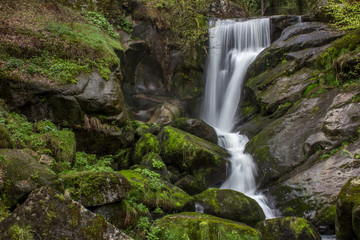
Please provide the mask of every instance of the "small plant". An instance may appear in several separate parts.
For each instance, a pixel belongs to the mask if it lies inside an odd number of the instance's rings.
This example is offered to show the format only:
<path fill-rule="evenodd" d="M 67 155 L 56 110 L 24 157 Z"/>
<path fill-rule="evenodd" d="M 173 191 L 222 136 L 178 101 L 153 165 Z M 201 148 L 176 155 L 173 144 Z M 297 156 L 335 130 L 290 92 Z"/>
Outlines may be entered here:
<path fill-rule="evenodd" d="M 118 22 L 117 28 L 122 30 L 129 34 L 131 34 L 133 30 L 133 25 L 129 19 L 122 15 L 123 16 L 118 16 L 116 20 L 117 20 L 117 24 Z"/>
<path fill-rule="evenodd" d="M 153 158 L 152 161 L 152 165 L 155 169 L 159 169 L 159 170 L 164 168 L 165 166 L 165 164 L 160 160 L 156 158 Z"/>
<path fill-rule="evenodd" d="M 31 226 L 28 225 L 20 227 L 18 224 L 15 224 L 10 227 L 8 231 L 8 235 L 9 235 L 11 239 L 16 240 L 33 240 L 34 238 L 34 237 L 32 233 Z"/>
<path fill-rule="evenodd" d="M 119 35 L 115 32 L 113 27 L 104 16 L 102 13 L 96 12 L 87 12 L 86 15 L 86 20 L 92 23 L 98 27 L 103 29 L 107 31 L 109 35 L 115 38 L 119 38 Z"/>

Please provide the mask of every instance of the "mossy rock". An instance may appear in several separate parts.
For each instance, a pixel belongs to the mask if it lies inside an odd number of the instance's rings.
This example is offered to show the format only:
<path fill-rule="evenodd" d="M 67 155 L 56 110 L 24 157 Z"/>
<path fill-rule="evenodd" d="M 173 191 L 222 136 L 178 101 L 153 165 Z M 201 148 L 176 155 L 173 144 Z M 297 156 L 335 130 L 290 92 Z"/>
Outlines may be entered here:
<path fill-rule="evenodd" d="M 202 174 L 198 174 L 195 176 L 188 174 L 187 174 L 175 182 L 175 185 L 180 188 L 186 192 L 191 195 L 194 195 L 206 190 L 208 187 Z"/>
<path fill-rule="evenodd" d="M 138 203 L 142 203 L 147 206 L 151 210 L 157 207 L 161 207 L 164 211 L 168 212 L 179 211 L 193 207 L 193 198 L 185 192 L 179 188 L 160 178 L 160 175 L 148 169 L 138 169 L 134 170 L 125 170 L 119 171 L 130 181 L 131 189 L 127 197 L 128 199 L 132 199 Z"/>
<path fill-rule="evenodd" d="M 81 239 L 85 240 L 104 239 L 131 239 L 106 221 L 104 217 L 92 213 L 76 202 L 67 198 L 59 192 L 50 187 L 42 187 L 31 193 L 27 200 L 20 206 L 7 218 L 0 223 L 0 230 L 3 240 L 13 240 L 14 232 L 15 229 L 26 230 L 31 234 L 25 239 L 31 239 L 31 235 L 35 239 L 52 239 L 56 240 L 65 239 Z"/>
<path fill-rule="evenodd" d="M 310 224 L 307 220 L 301 218 L 293 217 L 282 217 L 278 218 L 270 219 L 264 221 L 257 224 L 256 228 L 259 229 L 262 234 L 264 240 L 286 240 L 290 239 L 295 240 L 320 240 L 322 239 L 315 227 Z"/>
<path fill-rule="evenodd" d="M 97 206 L 123 200 L 122 199 L 126 196 L 130 189 L 130 183 L 122 174 L 114 172 L 78 172 L 80 173 L 66 174 L 60 176 L 59 180 L 54 183 L 54 187 L 59 190 L 66 193 L 67 192 L 69 193 L 71 198 L 85 206 Z"/>
<path fill-rule="evenodd" d="M 354 177 L 349 180 L 343 187 L 338 195 L 336 211 L 336 235 L 337 239 L 341 240 L 350 239 L 356 239 L 359 235 L 356 236 L 355 232 L 359 233 L 359 225 L 355 225 L 356 222 L 358 222 L 358 209 L 360 205 L 360 177 Z"/>
<path fill-rule="evenodd" d="M 72 164 L 72 166 L 75 162 L 76 149 L 76 145 L 75 134 L 71 131 L 65 130 L 63 130 L 56 133 L 57 134 L 50 133 L 46 133 L 41 136 L 42 139 L 46 144 L 45 148 L 50 150 L 50 155 L 58 162 L 68 162 Z"/>
<path fill-rule="evenodd" d="M 120 229 L 127 229 L 136 227 L 136 225 L 140 217 L 150 216 L 150 212 L 148 208 L 144 205 L 140 203 L 140 204 L 135 202 L 130 199 L 126 198 L 119 202 L 108 204 L 101 206 L 94 211 L 94 213 L 98 214 L 105 217 L 107 221 L 114 225 L 116 227 Z"/>
<path fill-rule="evenodd" d="M 253 199 L 247 196 L 242 193 L 233 190 L 225 189 L 220 190 L 220 189 L 213 188 L 205 191 L 204 192 L 194 196 L 195 203 L 200 204 L 203 208 L 204 213 L 227 219 L 244 223 L 254 227 L 258 222 L 265 220 L 265 216 L 261 208 L 257 202 Z"/>
<path fill-rule="evenodd" d="M 134 161 L 136 164 L 140 162 L 144 156 L 150 153 L 154 153 L 159 154 L 160 152 L 160 148 L 159 143 L 156 136 L 150 133 L 146 133 L 137 141 L 135 145 L 134 156 Z"/>
<path fill-rule="evenodd" d="M 7 207 L 11 207 L 22 201 L 35 189 L 40 186 L 49 185 L 57 179 L 57 175 L 50 170 L 48 166 L 42 164 L 32 156 L 38 155 L 36 153 L 28 149 L 19 150 L 15 149 L 4 149 L 0 151 L 0 166 L 2 169 L 3 189 L 1 193 L 3 197 L 3 202 Z"/>
<path fill-rule="evenodd" d="M 176 128 L 180 129 L 184 131 L 194 135 L 207 141 L 217 144 L 217 136 L 216 132 L 213 127 L 212 127 L 203 121 L 199 119 L 181 118 L 177 118 L 171 125 Z"/>
<path fill-rule="evenodd" d="M 205 214 L 192 212 L 186 212 L 167 216 L 166 216 L 156 221 L 155 226 L 160 229 L 157 234 L 159 239 L 174 240 L 182 239 L 199 240 L 224 240 L 247 239 L 258 240 L 262 239 L 260 232 L 244 224 L 220 218 Z"/>
<path fill-rule="evenodd" d="M 196 175 L 202 175 L 201 177 L 205 182 L 207 186 L 214 186 L 222 183 L 226 178 L 226 168 L 229 163 L 228 159 L 229 155 L 227 151 L 213 143 L 208 142 L 200 138 L 173 127 L 167 126 L 159 133 L 158 137 L 160 144 L 160 154 L 167 165 L 171 165 L 177 167 L 181 173 L 185 171 L 196 177 Z"/>
<path fill-rule="evenodd" d="M 164 180 L 170 181 L 170 176 L 168 172 L 167 168 L 160 155 L 153 152 L 151 152 L 143 156 L 141 163 L 140 161 L 140 164 L 141 166 L 149 169 L 159 174 L 160 174 L 161 178 L 166 179 Z"/>

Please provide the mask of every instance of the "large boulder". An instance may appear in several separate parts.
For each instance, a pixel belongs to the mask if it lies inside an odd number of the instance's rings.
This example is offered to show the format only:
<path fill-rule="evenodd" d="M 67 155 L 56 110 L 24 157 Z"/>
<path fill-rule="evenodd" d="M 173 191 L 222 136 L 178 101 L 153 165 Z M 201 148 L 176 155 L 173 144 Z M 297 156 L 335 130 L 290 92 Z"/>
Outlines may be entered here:
<path fill-rule="evenodd" d="M 317 231 L 314 226 L 313 226 L 307 221 L 305 219 L 293 217 L 283 217 L 279 218 L 270 219 L 266 220 L 257 224 L 256 228 L 260 231 L 262 235 L 262 239 L 267 240 L 286 240 L 290 239 L 295 240 L 321 240 L 321 237 Z"/>
<path fill-rule="evenodd" d="M 20 239 L 19 232 L 27 237 L 21 239 L 77 239 L 82 240 L 105 239 L 131 239 L 112 225 L 107 222 L 104 217 L 92 213 L 73 200 L 67 198 L 63 195 L 52 188 L 48 187 L 42 187 L 33 191 L 26 201 L 20 206 L 7 218 L 0 223 L 0 231 L 4 240 L 16 239 Z"/>
<path fill-rule="evenodd" d="M 152 171 L 148 169 L 139 169 L 132 170 L 123 170 L 119 172 L 126 177 L 129 181 L 131 185 L 131 189 L 128 194 L 127 198 L 137 202 L 146 205 L 150 209 L 154 209 L 160 206 L 164 211 L 169 212 L 193 209 L 193 198 L 185 192 L 179 188 L 173 185 L 168 182 L 161 179 L 159 174 Z"/>
<path fill-rule="evenodd" d="M 359 160 L 355 158 L 360 147 L 360 141 L 356 141 L 348 145 L 344 150 L 340 150 L 332 156 L 319 153 L 315 153 L 319 158 L 323 157 L 322 161 L 311 165 L 308 169 L 298 168 L 299 173 L 294 173 L 290 178 L 269 188 L 269 197 L 273 199 L 275 204 L 275 208 L 281 211 L 282 216 L 294 216 L 306 218 L 312 222 L 319 230 L 323 234 L 335 234 L 336 204 L 336 199 L 341 189 L 349 178 L 360 175 Z"/>
<path fill-rule="evenodd" d="M 120 201 L 126 196 L 130 189 L 130 184 L 128 180 L 122 174 L 114 172 L 104 172 L 100 173 L 88 172 L 78 172 L 80 173 L 67 174 L 59 176 L 59 180 L 54 183 L 55 188 L 65 193 L 68 193 L 72 199 L 87 207 L 91 206 L 95 206 L 102 205 L 114 202 Z"/>
<path fill-rule="evenodd" d="M 16 149 L 1 149 L 0 152 L 0 194 L 4 196 L 3 201 L 6 206 L 11 207 L 25 200 L 26 198 L 32 191 L 40 186 L 52 184 L 57 179 L 57 175 L 50 170 L 49 166 L 41 164 L 34 156 L 38 156 L 36 153 L 28 149 L 24 149 L 20 150 Z"/>
<path fill-rule="evenodd" d="M 265 216 L 261 208 L 257 202 L 253 199 L 239 192 L 233 190 L 225 189 L 222 190 L 213 188 L 205 191 L 201 193 L 194 196 L 195 202 L 196 205 L 200 205 L 199 207 L 202 211 L 204 213 L 227 219 L 235 221 L 244 223 L 254 227 L 258 222 L 265 220 Z"/>
<path fill-rule="evenodd" d="M 220 218 L 205 214 L 192 212 L 186 212 L 177 214 L 165 216 L 165 217 L 156 221 L 155 226 L 161 230 L 157 234 L 160 240 L 166 240 L 186 239 L 195 240 L 215 240 L 222 239 L 220 240 L 233 239 L 249 239 L 258 240 L 262 239 L 260 232 L 244 224 Z"/>
<path fill-rule="evenodd" d="M 199 119 L 183 118 L 177 118 L 171 125 L 174 127 L 182 130 L 189 133 L 201 138 L 207 141 L 217 144 L 217 140 L 218 141 L 216 132 L 213 127 L 207 124 L 203 121 Z"/>
<path fill-rule="evenodd" d="M 159 133 L 158 137 L 160 144 L 160 154 L 166 164 L 178 168 L 180 172 L 184 172 L 193 176 L 194 177 L 195 185 L 201 186 L 202 190 L 206 190 L 206 186 L 215 186 L 221 184 L 226 178 L 226 168 L 227 168 L 229 153 L 224 149 L 216 145 L 193 135 L 172 127 L 167 126 Z M 193 194 L 197 192 L 189 191 Z"/>
<path fill-rule="evenodd" d="M 350 239 L 359 239 L 360 235 L 359 236 L 360 228 L 358 224 L 359 222 L 360 191 L 360 177 L 354 177 L 349 180 L 343 187 L 340 192 L 338 196 L 336 210 L 336 235 L 337 239 L 341 240 Z"/>

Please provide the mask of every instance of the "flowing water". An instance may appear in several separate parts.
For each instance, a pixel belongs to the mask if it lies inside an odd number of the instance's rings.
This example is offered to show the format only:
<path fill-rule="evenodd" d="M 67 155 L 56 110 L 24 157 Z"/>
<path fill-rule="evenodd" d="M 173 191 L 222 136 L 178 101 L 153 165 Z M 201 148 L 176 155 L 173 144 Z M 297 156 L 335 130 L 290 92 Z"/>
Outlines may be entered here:
<path fill-rule="evenodd" d="M 257 169 L 252 157 L 248 154 L 244 153 L 245 146 L 248 141 L 247 137 L 233 131 L 235 126 L 237 108 L 241 97 L 243 82 L 247 69 L 254 59 L 262 50 L 270 45 L 270 40 L 269 19 L 255 19 L 244 22 L 237 22 L 233 20 L 219 20 L 210 22 L 209 37 L 209 56 L 206 73 L 206 85 L 204 98 L 201 115 L 202 119 L 215 128 L 217 132 L 219 145 L 223 147 L 229 151 L 231 155 L 231 171 L 229 176 L 220 188 L 227 189 L 232 189 L 243 193 L 257 201 L 262 208 L 267 218 L 273 218 L 275 213 L 268 207 L 266 197 L 257 192 L 255 178 Z"/>

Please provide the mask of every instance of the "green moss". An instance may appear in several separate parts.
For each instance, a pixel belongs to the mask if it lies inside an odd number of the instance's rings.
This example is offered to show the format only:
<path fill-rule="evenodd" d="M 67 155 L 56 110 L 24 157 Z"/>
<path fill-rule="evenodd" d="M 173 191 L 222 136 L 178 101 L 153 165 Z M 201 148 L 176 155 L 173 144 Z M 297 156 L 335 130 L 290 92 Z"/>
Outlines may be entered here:
<path fill-rule="evenodd" d="M 165 211 L 174 211 L 182 209 L 192 198 L 187 194 L 179 188 L 176 187 L 167 182 L 160 179 L 160 175 L 147 169 L 137 170 L 123 170 L 119 172 L 126 177 L 130 181 L 131 185 L 131 189 L 127 196 L 128 199 L 132 199 L 138 203 L 142 203 L 151 209 L 155 209 L 157 207 L 161 207 Z"/>
<path fill-rule="evenodd" d="M 102 239 L 105 232 L 106 232 L 107 228 L 107 223 L 105 218 L 99 215 L 96 215 L 93 219 L 88 222 L 86 228 L 85 226 L 83 230 L 84 232 L 84 236 L 89 239 Z"/>
<path fill-rule="evenodd" d="M 111 189 L 114 185 L 119 184 L 118 188 L 119 187 L 123 187 L 122 191 L 126 193 L 126 182 L 124 183 L 121 175 L 117 173 L 110 173 L 104 172 L 100 173 L 92 172 L 81 172 L 77 173 L 66 174 L 60 175 L 60 180 L 55 182 L 54 187 L 58 190 L 62 192 L 68 192 L 73 200 L 81 202 L 84 206 L 91 206 L 98 205 L 106 201 L 106 196 Z"/>
<path fill-rule="evenodd" d="M 35 0 L 31 0 L 14 10 L 14 16 L 21 15 L 25 24 L 21 24 L 17 21 L 13 21 L 9 20 L 11 32 L 10 34 L 14 36 L 15 41 L 3 41 L 0 45 L 0 68 L 4 75 L 9 79 L 20 79 L 28 81 L 39 81 L 44 83 L 61 84 L 76 83 L 79 75 L 84 73 L 86 74 L 97 70 L 104 79 L 109 79 L 110 74 L 113 69 L 120 65 L 120 60 L 115 52 L 124 51 L 113 28 L 105 18 L 99 13 L 91 12 L 87 14 L 87 18 L 82 17 L 79 12 L 66 8 L 60 4 L 54 2 L 53 4 L 57 11 L 45 11 L 42 9 L 47 9 L 46 2 Z M 32 19 L 32 15 L 37 15 L 37 20 Z M 27 39 L 25 43 L 17 39 Z M 4 10 L 0 10 L 0 14 L 5 14 Z M 7 9 L 6 5 L 3 9 Z"/>
<path fill-rule="evenodd" d="M 160 153 L 160 148 L 159 143 L 155 135 L 154 135 L 150 133 L 146 133 L 139 139 L 135 146 L 134 155 L 134 157 L 136 161 L 140 161 L 146 154 L 151 153 L 156 153 L 156 154 Z"/>
<path fill-rule="evenodd" d="M 161 239 L 167 239 L 171 240 L 180 239 L 206 239 L 210 240 L 221 239 L 242 239 L 247 240 L 254 239 L 252 240 L 261 239 L 261 236 L 257 230 L 240 223 L 231 221 L 200 213 L 191 213 L 187 212 L 173 215 L 169 215 L 161 219 L 156 221 L 156 225 L 160 230 L 157 235 Z"/>
<path fill-rule="evenodd" d="M 312 90 L 313 89 L 319 86 L 319 84 L 318 83 L 314 83 L 312 84 L 311 84 L 307 87 L 303 93 L 303 96 L 307 96 Z"/>
<path fill-rule="evenodd" d="M 10 239 L 15 240 L 33 240 L 34 238 L 33 234 L 32 233 L 31 227 L 30 225 L 22 226 L 17 225 L 19 224 L 15 224 L 11 226 L 8 231 L 8 236 L 9 234 Z"/>
<path fill-rule="evenodd" d="M 190 134 L 178 129 L 169 126 L 165 126 L 158 136 L 161 148 L 161 154 L 166 164 L 172 165 L 182 170 L 187 170 L 199 168 L 200 163 L 203 169 L 209 170 L 213 169 L 219 166 L 224 163 L 224 160 L 228 153 L 225 152 L 215 144 L 208 142 L 196 136 Z"/>
<path fill-rule="evenodd" d="M 269 219 L 264 221 L 257 224 L 257 227 L 261 232 L 264 240 L 292 239 L 296 240 L 309 239 L 313 239 L 320 240 L 321 237 L 313 226 L 306 220 L 301 218 L 291 217 L 281 217 L 279 218 Z"/>

